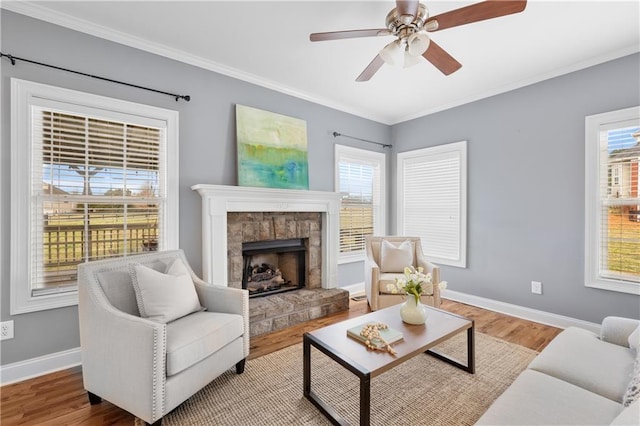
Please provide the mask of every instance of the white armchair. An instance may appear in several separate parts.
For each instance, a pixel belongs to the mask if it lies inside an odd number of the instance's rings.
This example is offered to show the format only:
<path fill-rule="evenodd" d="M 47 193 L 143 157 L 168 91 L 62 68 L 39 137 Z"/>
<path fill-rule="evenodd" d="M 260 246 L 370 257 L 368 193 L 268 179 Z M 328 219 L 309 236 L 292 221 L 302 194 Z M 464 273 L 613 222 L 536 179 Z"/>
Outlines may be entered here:
<path fill-rule="evenodd" d="M 238 374 L 243 373 L 245 360 L 249 353 L 249 323 L 248 292 L 244 290 L 208 284 L 198 278 L 190 268 L 182 250 L 151 253 L 85 263 L 78 266 L 79 314 L 83 383 L 92 405 L 104 399 L 129 412 L 148 423 L 160 424 L 164 415 L 176 407 L 214 379 L 234 366 Z M 139 264 L 160 272 L 165 272 L 176 259 L 181 259 L 193 281 L 199 302 L 204 309 L 165 323 L 141 317 L 130 272 L 131 264 Z"/>
<path fill-rule="evenodd" d="M 365 245 L 365 291 L 370 308 L 374 311 L 403 302 L 404 295 L 391 293 L 387 288 L 387 284 L 395 284 L 395 278 L 404 277 L 403 270 L 405 266 L 422 267 L 425 273 L 432 273 L 433 295 L 421 295 L 421 303 L 439 308 L 441 303 L 439 286 L 437 285 L 440 281 L 440 268 L 427 260 L 424 256 L 419 237 L 389 236 L 378 237 L 372 236 L 366 238 Z M 390 243 L 390 252 L 396 252 L 388 256 L 384 263 L 382 258 L 383 242 Z M 399 254 L 393 248 L 400 250 L 401 245 L 407 241 L 411 249 Z M 400 259 L 405 256 L 404 262 Z"/>

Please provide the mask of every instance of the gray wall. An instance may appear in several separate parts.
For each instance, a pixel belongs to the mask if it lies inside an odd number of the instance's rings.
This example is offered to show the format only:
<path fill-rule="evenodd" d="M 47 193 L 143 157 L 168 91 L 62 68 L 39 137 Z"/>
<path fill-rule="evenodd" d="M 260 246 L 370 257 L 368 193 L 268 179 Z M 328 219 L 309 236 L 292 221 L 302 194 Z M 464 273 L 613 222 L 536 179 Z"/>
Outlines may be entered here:
<path fill-rule="evenodd" d="M 597 323 L 608 314 L 640 318 L 640 296 L 584 287 L 584 280 L 585 116 L 640 105 L 640 54 L 626 57 L 506 93 L 396 125 L 392 127 L 394 153 L 463 140 L 468 140 L 468 204 L 467 269 L 443 266 L 442 274 L 452 290 Z M 529 289 L 531 280 L 543 281 L 543 295 L 533 295 Z M 397 164 L 393 161 L 391 189 L 395 187 Z M 396 229 L 397 211 L 390 211 L 392 230 Z"/>
<path fill-rule="evenodd" d="M 640 297 L 583 287 L 584 230 L 584 116 L 640 104 L 639 55 L 634 55 L 477 102 L 393 126 L 383 125 L 228 77 L 2 10 L 1 15 L 1 52 L 125 81 L 192 96 L 191 102 L 176 102 L 171 98 L 20 62 L 14 68 L 3 58 L 0 77 L 2 88 L 0 191 L 2 261 L 0 315 L 2 320 L 14 319 L 16 338 L 1 343 L 0 360 L 1 365 L 79 347 L 77 309 L 70 307 L 14 316 L 9 316 L 10 152 L 10 76 L 180 111 L 180 243 L 195 271 L 201 271 L 200 197 L 189 188 L 195 183 L 236 184 L 234 104 L 239 103 L 304 119 L 308 124 L 310 184 L 312 190 L 333 191 L 333 145 L 338 143 L 384 152 L 382 147 L 331 137 L 332 130 L 395 145 L 388 158 L 390 231 L 394 231 L 395 217 L 394 199 L 395 167 L 394 153 L 467 139 L 469 156 L 468 239 L 468 269 L 444 267 L 443 275 L 453 290 L 594 322 L 612 314 L 640 318 Z M 340 286 L 363 281 L 361 262 L 339 267 Z M 531 279 L 545 283 L 542 297 L 530 294 Z"/>
<path fill-rule="evenodd" d="M 20 62 L 13 66 L 4 58 L 1 63 L 2 104 L 1 129 L 1 216 L 2 220 L 1 320 L 14 319 L 15 339 L 2 342 L 0 356 L 2 365 L 72 348 L 79 347 L 77 307 L 55 309 L 9 317 L 10 154 L 10 77 L 18 78 L 176 110 L 180 112 L 180 243 L 196 273 L 201 271 L 201 228 L 200 197 L 189 188 L 196 183 L 236 185 L 235 103 L 246 105 L 304 119 L 308 125 L 310 190 L 333 191 L 333 163 L 335 143 L 384 152 L 383 148 L 345 139 L 336 139 L 330 134 L 335 131 L 387 143 L 391 137 L 391 127 L 212 72 L 66 29 L 10 12 L 1 10 L 1 49 L 3 53 L 170 92 L 192 95 L 191 102 L 177 101 L 170 97 Z M 346 285 L 362 281 L 362 267 L 344 265 L 339 268 L 339 285 Z"/>

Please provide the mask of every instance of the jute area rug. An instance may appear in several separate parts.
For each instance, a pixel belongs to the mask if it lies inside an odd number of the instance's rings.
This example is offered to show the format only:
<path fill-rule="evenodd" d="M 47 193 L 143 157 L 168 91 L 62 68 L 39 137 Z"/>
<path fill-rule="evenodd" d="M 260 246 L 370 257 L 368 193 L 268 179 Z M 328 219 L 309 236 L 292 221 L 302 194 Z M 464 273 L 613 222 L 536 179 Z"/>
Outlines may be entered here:
<path fill-rule="evenodd" d="M 535 351 L 476 332 L 476 374 L 472 375 L 428 355 L 419 355 L 373 379 L 371 390 L 371 424 L 376 425 L 473 425 L 497 397 L 505 390 L 536 355 Z M 247 362 L 245 373 L 238 376 L 232 368 L 163 418 L 163 425 L 257 425 L 330 425 L 329 421 L 303 396 L 302 371 L 302 344 L 298 344 Z M 359 425 L 359 383 L 355 376 L 312 347 L 312 389 L 334 408 L 351 424 Z M 466 332 L 440 345 L 437 349 L 466 361 Z"/>

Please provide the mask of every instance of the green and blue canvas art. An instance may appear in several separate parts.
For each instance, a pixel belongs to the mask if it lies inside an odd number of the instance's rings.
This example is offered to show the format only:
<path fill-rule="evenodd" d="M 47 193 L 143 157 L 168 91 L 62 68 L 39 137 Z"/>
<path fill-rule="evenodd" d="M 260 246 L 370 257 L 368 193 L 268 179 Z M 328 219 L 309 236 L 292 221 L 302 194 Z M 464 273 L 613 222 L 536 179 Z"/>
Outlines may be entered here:
<path fill-rule="evenodd" d="M 241 105 L 236 105 L 236 119 L 238 162 L 238 185 L 243 186 L 293 189 L 309 189 L 308 174 L 307 141 L 306 121 L 262 110 Z"/>

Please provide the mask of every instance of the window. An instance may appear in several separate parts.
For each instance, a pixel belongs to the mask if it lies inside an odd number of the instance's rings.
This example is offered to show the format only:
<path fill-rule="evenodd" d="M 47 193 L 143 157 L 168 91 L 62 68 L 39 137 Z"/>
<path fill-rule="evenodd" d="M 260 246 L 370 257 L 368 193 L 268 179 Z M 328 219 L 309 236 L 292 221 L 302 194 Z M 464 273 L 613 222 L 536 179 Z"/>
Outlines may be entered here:
<path fill-rule="evenodd" d="M 12 145 L 11 314 L 16 314 L 77 304 L 77 264 L 84 262 L 152 250 L 177 248 L 178 183 L 177 164 L 177 112 L 112 99 L 20 80 L 12 79 Z"/>
<path fill-rule="evenodd" d="M 466 141 L 442 145 L 398 154 L 397 178 L 398 208 L 398 234 L 403 235 L 420 237 L 424 253 L 433 263 L 462 267 L 466 267 L 466 172 L 467 166 Z"/>
<path fill-rule="evenodd" d="M 385 154 L 339 145 L 335 145 L 335 173 L 336 191 L 341 194 L 340 218 L 340 248 L 339 263 L 346 263 L 364 260 L 365 237 L 369 235 L 383 235 L 385 231 L 384 213 L 385 209 Z"/>
<path fill-rule="evenodd" d="M 586 157 L 585 254 L 585 286 L 640 295 L 640 175 L 639 171 L 640 155 L 640 106 L 586 117 Z"/>

